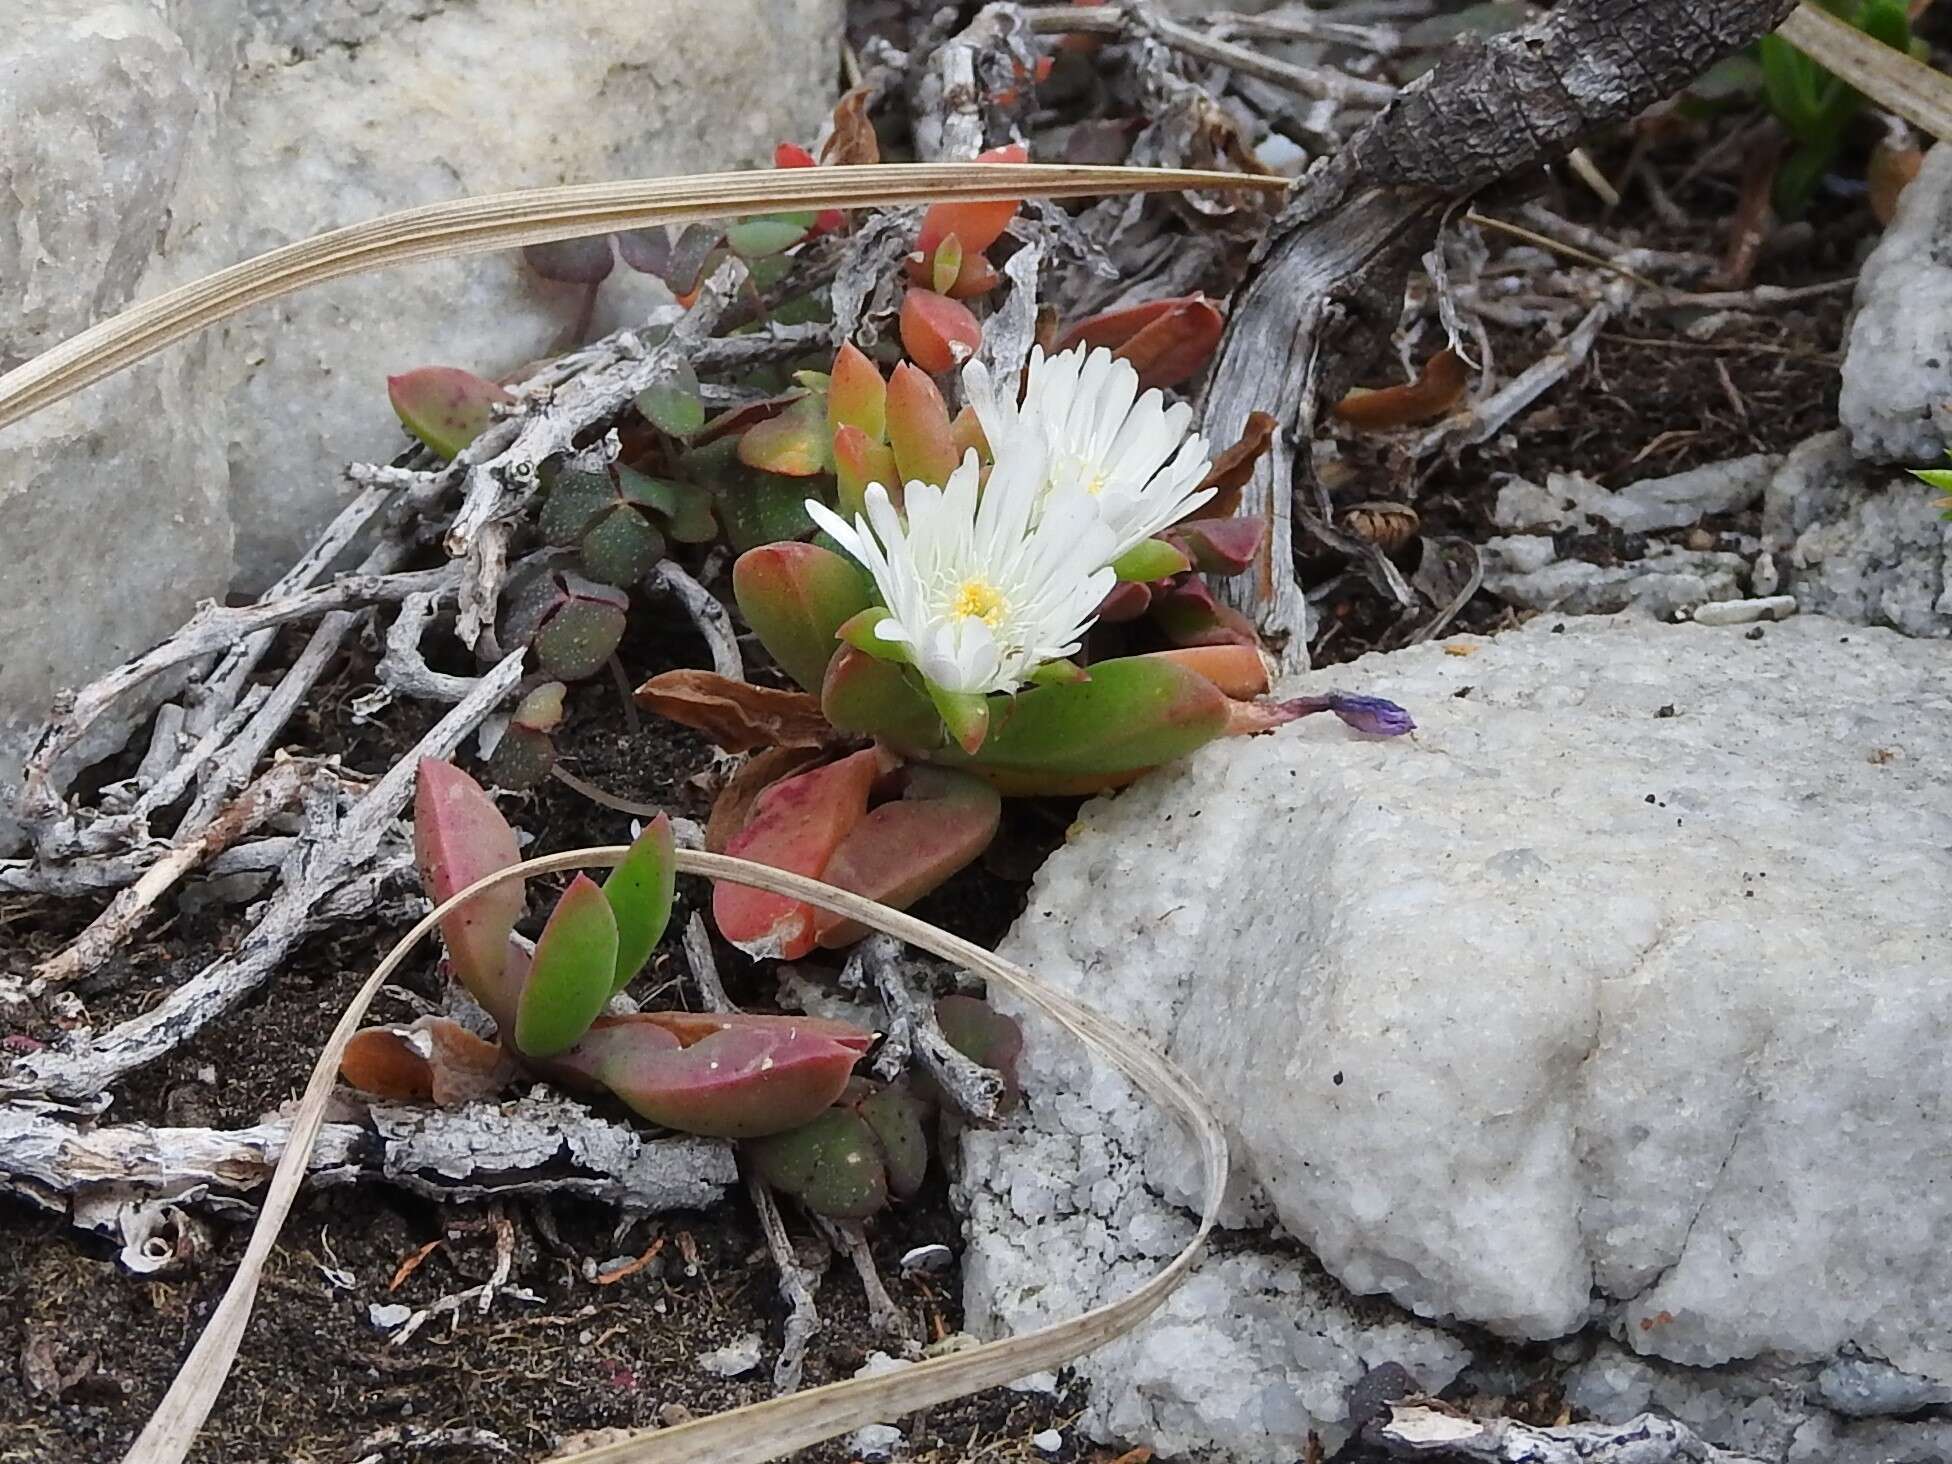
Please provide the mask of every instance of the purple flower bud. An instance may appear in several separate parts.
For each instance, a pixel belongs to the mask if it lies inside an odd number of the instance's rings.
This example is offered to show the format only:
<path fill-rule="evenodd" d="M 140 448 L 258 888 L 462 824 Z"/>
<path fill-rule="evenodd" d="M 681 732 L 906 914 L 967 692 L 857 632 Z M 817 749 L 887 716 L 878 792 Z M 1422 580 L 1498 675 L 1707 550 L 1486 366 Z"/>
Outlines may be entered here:
<path fill-rule="evenodd" d="M 1287 704 L 1303 715 L 1324 711 L 1331 712 L 1353 729 L 1369 735 L 1388 737 L 1404 735 L 1414 730 L 1416 725 L 1409 713 L 1397 704 L 1382 698 L 1332 691 L 1324 695 L 1300 698 Z"/>

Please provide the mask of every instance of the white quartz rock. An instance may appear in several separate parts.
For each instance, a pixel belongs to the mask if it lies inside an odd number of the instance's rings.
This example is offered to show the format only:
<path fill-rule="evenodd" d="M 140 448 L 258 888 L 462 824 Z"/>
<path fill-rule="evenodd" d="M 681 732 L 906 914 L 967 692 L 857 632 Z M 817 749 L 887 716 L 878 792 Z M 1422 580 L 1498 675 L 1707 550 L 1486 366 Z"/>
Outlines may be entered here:
<path fill-rule="evenodd" d="M 1952 148 L 1928 151 L 1919 174 L 1903 193 L 1895 217 L 1860 271 L 1842 375 L 1839 416 L 1857 456 L 1872 461 L 1931 467 L 1952 444 Z"/>
<path fill-rule="evenodd" d="M 1952 707 L 1952 659 L 1938 646 L 1806 615 L 1753 632 L 1629 619 L 1542 619 L 1455 656 L 1432 644 L 1303 679 L 1400 700 L 1420 722 L 1414 739 L 1367 740 L 1324 716 L 1252 741 L 1222 743 L 1087 809 L 1040 875 L 1004 953 L 1164 1046 L 1218 1103 L 1238 1133 L 1237 1221 L 1265 1202 L 1344 1288 L 1520 1338 L 1559 1338 L 1604 1315 L 1637 1352 L 1705 1366 L 1760 1353 L 1818 1361 L 1853 1346 L 1932 1382 L 1952 1381 L 1944 1227 L 1952 1227 L 1952 1190 L 1920 1179 L 1943 1166 L 1952 960 L 1952 777 L 1935 749 Z M 1188 1232 L 1193 1173 L 1187 1148 L 1118 1077 L 1030 1018 L 1024 1125 L 966 1138 L 963 1190 L 972 1207 L 965 1281 L 972 1328 L 1018 1328 L 1130 1289 Z M 1307 1420 L 1333 1425 L 1361 1367 L 1394 1357 L 1434 1388 L 1463 1364 L 1465 1341 L 1348 1301 L 1292 1253 L 1251 1247 L 1208 1262 L 1159 1323 L 1089 1361 L 1090 1423 L 1170 1452 L 1212 1445 L 1239 1460 L 1291 1456 Z"/>

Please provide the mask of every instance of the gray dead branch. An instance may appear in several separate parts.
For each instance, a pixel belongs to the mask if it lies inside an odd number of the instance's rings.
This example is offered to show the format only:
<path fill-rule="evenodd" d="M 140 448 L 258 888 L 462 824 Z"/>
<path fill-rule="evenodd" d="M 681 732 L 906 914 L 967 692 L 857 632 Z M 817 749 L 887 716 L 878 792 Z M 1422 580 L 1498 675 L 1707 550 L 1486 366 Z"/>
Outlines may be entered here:
<path fill-rule="evenodd" d="M 1322 402 L 1338 400 L 1371 362 L 1385 356 L 1410 272 L 1435 241 L 1440 223 L 1452 209 L 1488 184 L 1533 169 L 1600 128 L 1624 121 L 1685 85 L 1713 62 L 1775 28 L 1794 0 L 1735 0 L 1706 9 L 1683 0 L 1580 0 L 1558 6 L 1537 23 L 1503 35 L 1459 40 L 1434 69 L 1309 172 L 1238 294 L 1203 399 L 1203 427 L 1212 442 L 1237 441 L 1252 410 L 1275 410 L 1284 431 L 1243 495 L 1242 512 L 1265 518 L 1270 530 L 1262 559 L 1249 574 L 1222 583 L 1221 593 L 1278 645 L 1284 668 L 1306 665 L 1309 619 L 1292 567 L 1297 503 L 1322 505 L 1308 450 Z"/>
<path fill-rule="evenodd" d="M 431 1198 L 464 1201 L 533 1194 L 579 1195 L 642 1212 L 701 1207 L 716 1201 L 737 1178 L 731 1147 L 720 1141 L 654 1134 L 598 1117 L 576 1101 L 539 1088 L 515 1103 L 478 1103 L 455 1109 L 379 1104 L 350 1106 L 347 1116 L 325 1125 L 310 1160 L 309 1178 L 316 1187 L 381 1181 Z M 97 1124 L 55 1105 L 19 1101 L 0 1105 L 0 1187 L 51 1209 L 105 1196 L 118 1203 L 170 1200 L 182 1205 L 248 1195 L 268 1179 L 288 1140 L 288 1123 L 276 1119 L 237 1129 Z"/>

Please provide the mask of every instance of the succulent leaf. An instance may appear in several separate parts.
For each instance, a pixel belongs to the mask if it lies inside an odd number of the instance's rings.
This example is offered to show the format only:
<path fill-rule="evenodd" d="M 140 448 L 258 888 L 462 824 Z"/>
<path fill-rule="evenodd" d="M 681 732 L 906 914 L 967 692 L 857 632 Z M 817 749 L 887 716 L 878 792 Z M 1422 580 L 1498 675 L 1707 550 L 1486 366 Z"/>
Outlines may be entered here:
<path fill-rule="evenodd" d="M 569 1059 L 644 1118 L 674 1130 L 716 1137 L 754 1139 L 794 1129 L 821 1115 L 844 1090 L 859 1052 L 852 1047 L 805 1028 L 761 1029 L 731 1026 L 684 1047 L 669 1033 L 646 1024 L 605 1024 L 592 1029 Z"/>
<path fill-rule="evenodd" d="M 967 307 L 945 295 L 922 289 L 909 289 L 904 297 L 899 316 L 901 340 L 910 359 L 932 375 L 956 370 L 981 347 L 982 327 Z"/>
<path fill-rule="evenodd" d="M 865 512 L 865 490 L 870 483 L 881 483 L 899 511 L 902 501 L 902 486 L 892 450 L 886 443 L 871 440 L 865 430 L 851 424 L 844 424 L 834 431 L 833 450 L 838 492 L 838 507 L 843 518 L 851 523 Z"/>
<path fill-rule="evenodd" d="M 612 992 L 621 990 L 643 969 L 667 927 L 675 894 L 676 858 L 675 838 L 668 816 L 661 811 L 643 830 L 624 859 L 606 879 L 601 889 L 612 910 L 617 936 Z"/>
<path fill-rule="evenodd" d="M 1058 351 L 1077 346 L 1110 348 L 1118 358 L 1129 361 L 1138 372 L 1142 388 L 1168 388 L 1192 379 L 1211 357 L 1223 333 L 1225 320 L 1216 302 L 1197 294 L 1141 304 L 1098 314 L 1075 324 L 1057 340 Z"/>
<path fill-rule="evenodd" d="M 457 368 L 427 366 L 387 378 L 389 400 L 403 425 L 420 441 L 443 458 L 451 460 L 491 423 L 494 405 L 512 402 L 513 398 L 498 384 Z"/>
<path fill-rule="evenodd" d="M 919 1190 L 926 1176 L 929 1155 L 925 1124 L 930 1106 L 904 1088 L 889 1086 L 874 1091 L 855 1107 L 879 1146 L 889 1192 L 897 1199 L 909 1199 Z"/>
<path fill-rule="evenodd" d="M 1265 523 L 1259 519 L 1237 518 L 1205 518 L 1182 522 L 1167 532 L 1165 538 L 1184 552 L 1195 568 L 1207 573 L 1230 575 L 1245 572 L 1256 560 L 1265 537 Z"/>
<path fill-rule="evenodd" d="M 564 466 L 553 473 L 538 516 L 537 525 L 546 542 L 558 546 L 575 545 L 597 516 L 618 502 L 618 487 L 607 472 L 578 466 Z"/>
<path fill-rule="evenodd" d="M 512 1041 L 525 1056 L 548 1059 L 567 1050 L 582 1038 L 611 996 L 617 965 L 619 931 L 605 892 L 586 875 L 578 874 L 562 895 L 537 941 L 528 976 L 517 1009 Z"/>
<path fill-rule="evenodd" d="M 880 771 L 880 756 L 872 748 L 775 783 L 755 800 L 748 824 L 727 843 L 728 854 L 804 875 L 820 877 L 841 840 L 865 816 L 869 792 Z M 720 880 L 713 890 L 713 912 L 721 935 L 753 956 L 798 959 L 814 948 L 816 913 L 807 903 Z"/>
<path fill-rule="evenodd" d="M 867 355 L 850 341 L 843 343 L 836 355 L 829 385 L 827 402 L 830 428 L 837 431 L 844 425 L 857 428 L 872 442 L 882 441 L 886 430 L 886 384 L 879 369 Z"/>
<path fill-rule="evenodd" d="M 592 583 L 577 576 L 564 576 L 565 599 L 540 627 L 532 643 L 539 663 L 548 674 L 560 680 L 581 680 L 595 674 L 615 651 L 625 631 L 627 596 L 610 586 Z"/>
<path fill-rule="evenodd" d="M 414 849 L 422 883 L 430 899 L 440 904 L 481 878 L 520 861 L 515 833 L 477 782 L 449 763 L 424 758 L 417 767 L 414 813 Z M 441 920 L 441 931 L 455 975 L 502 1026 L 513 1011 L 516 986 L 510 984 L 509 939 L 525 902 L 524 881 L 515 878 L 482 892 Z"/>
<path fill-rule="evenodd" d="M 607 236 L 596 236 L 524 246 L 522 253 L 525 265 L 539 277 L 556 283 L 590 285 L 601 283 L 614 269 L 614 257 L 610 240 Z"/>
<path fill-rule="evenodd" d="M 749 467 L 786 476 L 805 477 L 828 471 L 831 465 L 830 438 L 825 402 L 819 394 L 807 393 L 777 415 L 755 424 L 740 436 L 737 456 Z"/>
<path fill-rule="evenodd" d="M 696 374 L 689 362 L 680 361 L 668 375 L 639 394 L 635 402 L 638 410 L 659 430 L 676 437 L 690 437 L 704 426 L 705 411 Z"/>
<path fill-rule="evenodd" d="M 1002 805 L 997 792 L 979 779 L 947 769 L 917 764 L 908 770 L 901 798 L 872 809 L 837 845 L 821 876 L 826 882 L 899 910 L 907 908 L 975 860 L 995 837 Z M 868 931 L 857 923 L 822 910 L 816 917 L 816 936 L 820 946 L 835 950 L 863 937 Z"/>
<path fill-rule="evenodd" d="M 874 737 L 906 752 L 921 752 L 940 747 L 944 740 L 944 725 L 929 698 L 899 664 L 878 659 L 852 646 L 845 646 L 832 658 L 821 691 L 822 711 L 829 721 L 839 731 Z"/>
<path fill-rule="evenodd" d="M 841 626 L 870 606 L 869 582 L 859 568 L 842 556 L 808 543 L 778 543 L 747 551 L 735 562 L 732 579 L 735 598 L 742 614 L 776 662 L 801 686 L 818 694 L 837 648 L 836 636 Z"/>
<path fill-rule="evenodd" d="M 537 786 L 548 776 L 556 761 L 556 749 L 551 733 L 512 721 L 487 759 L 485 770 L 491 782 L 497 786 L 514 791 L 523 791 Z"/>
<path fill-rule="evenodd" d="M 971 1060 L 998 1072 L 1004 1078 L 1006 1103 L 1013 1102 L 1019 1092 L 1017 1067 L 1024 1043 L 1022 1028 L 1014 1019 L 997 1012 L 986 1001 L 960 994 L 952 994 L 938 999 L 935 1009 L 938 1024 L 949 1042 Z"/>
<path fill-rule="evenodd" d="M 1112 564 L 1120 582 L 1150 583 L 1185 572 L 1192 567 L 1191 559 L 1178 548 L 1162 539 L 1148 539 L 1120 555 Z"/>
<path fill-rule="evenodd" d="M 941 486 L 957 465 L 955 442 L 946 404 L 929 376 L 912 364 L 905 362 L 896 365 L 889 383 L 887 398 L 888 435 L 901 483 L 918 480 Z"/>
<path fill-rule="evenodd" d="M 584 572 L 599 582 L 626 586 L 636 584 L 647 576 L 666 552 L 663 537 L 634 505 L 618 504 L 587 528 L 580 543 L 579 558 Z"/>
<path fill-rule="evenodd" d="M 836 1219 L 866 1219 L 887 1205 L 889 1190 L 886 1172 L 874 1134 L 860 1114 L 844 1108 L 834 1108 L 794 1131 L 745 1146 L 745 1152 L 761 1175 L 777 1189 L 794 1196 L 816 1212 Z"/>

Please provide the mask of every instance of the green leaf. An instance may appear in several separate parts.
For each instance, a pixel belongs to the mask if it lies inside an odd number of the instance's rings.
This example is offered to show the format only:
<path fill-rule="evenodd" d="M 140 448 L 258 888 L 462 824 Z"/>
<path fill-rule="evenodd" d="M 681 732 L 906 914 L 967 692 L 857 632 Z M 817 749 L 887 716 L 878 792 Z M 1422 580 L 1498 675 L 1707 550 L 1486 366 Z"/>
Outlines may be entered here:
<path fill-rule="evenodd" d="M 911 649 L 906 642 L 886 639 L 877 634 L 877 627 L 892 617 L 892 612 L 885 607 L 876 605 L 863 610 L 840 626 L 836 634 L 839 639 L 876 659 L 903 665 L 914 664 Z"/>
<path fill-rule="evenodd" d="M 818 695 L 837 647 L 838 630 L 870 606 L 869 579 L 850 560 L 809 543 L 773 543 L 747 551 L 734 564 L 732 579 L 735 599 L 741 612 L 773 659 L 803 688 Z"/>
<path fill-rule="evenodd" d="M 585 875 L 579 874 L 564 892 L 538 940 L 515 1019 L 514 1044 L 525 1055 L 536 1058 L 553 1057 L 575 1045 L 601 1013 L 612 992 L 618 952 L 619 929 L 604 891 Z"/>
<path fill-rule="evenodd" d="M 774 1187 L 792 1195 L 818 1213 L 834 1218 L 865 1219 L 885 1208 L 890 1190 L 879 1146 L 865 1119 L 850 1110 L 836 1107 L 799 1129 L 746 1144 L 744 1151 L 759 1172 Z"/>
<path fill-rule="evenodd" d="M 812 223 L 813 215 L 796 213 L 754 217 L 729 225 L 725 231 L 725 240 L 734 253 L 745 259 L 756 259 L 777 254 L 798 243 L 805 237 Z"/>
<path fill-rule="evenodd" d="M 1159 539 L 1148 539 L 1121 554 L 1112 564 L 1119 581 L 1148 583 L 1183 573 L 1192 567 L 1190 559 L 1177 548 Z"/>
<path fill-rule="evenodd" d="M 617 947 L 613 990 L 621 990 L 641 971 L 667 928 L 675 893 L 675 840 L 668 816 L 660 812 L 640 834 L 622 863 L 615 867 L 602 886 L 617 927 Z"/>
<path fill-rule="evenodd" d="M 539 663 L 550 676 L 567 681 L 584 680 L 599 671 L 620 643 L 627 623 L 623 605 L 610 600 L 576 597 L 567 601 L 546 620 L 532 643 Z M 620 593 L 612 591 L 620 602 L 625 599 Z"/>
<path fill-rule="evenodd" d="M 597 515 L 617 502 L 618 490 L 607 473 L 583 468 L 565 467 L 556 471 L 551 480 L 538 517 L 537 526 L 546 542 L 556 546 L 568 546 L 576 543 Z"/>
<path fill-rule="evenodd" d="M 665 544 L 662 536 L 636 507 L 619 504 L 587 530 L 582 539 L 579 552 L 583 572 L 599 582 L 623 586 L 634 585 L 644 579 L 665 553 Z"/>
<path fill-rule="evenodd" d="M 990 711 L 988 699 L 980 694 L 952 692 L 924 680 L 924 687 L 930 699 L 951 735 L 966 753 L 975 753 L 983 744 L 989 731 Z"/>
<path fill-rule="evenodd" d="M 443 458 L 451 460 L 491 423 L 494 405 L 510 403 L 514 399 L 499 385 L 466 371 L 448 367 L 426 367 L 387 378 L 388 397 L 402 424 L 420 441 Z"/>
<path fill-rule="evenodd" d="M 928 1115 L 928 1105 L 901 1087 L 884 1087 L 864 1099 L 856 1109 L 878 1143 L 885 1168 L 888 1191 L 897 1199 L 906 1199 L 918 1192 L 925 1178 L 929 1155 L 924 1123 Z"/>
<path fill-rule="evenodd" d="M 690 363 L 680 361 L 669 376 L 647 388 L 635 398 L 637 409 L 659 430 L 676 437 L 688 437 L 700 430 L 705 422 L 705 411 L 696 374 Z"/>
<path fill-rule="evenodd" d="M 832 659 L 820 691 L 822 712 L 837 730 L 877 738 L 900 750 L 917 754 L 941 747 L 945 736 L 941 719 L 912 674 L 896 663 L 879 660 L 851 646 L 845 646 Z"/>

